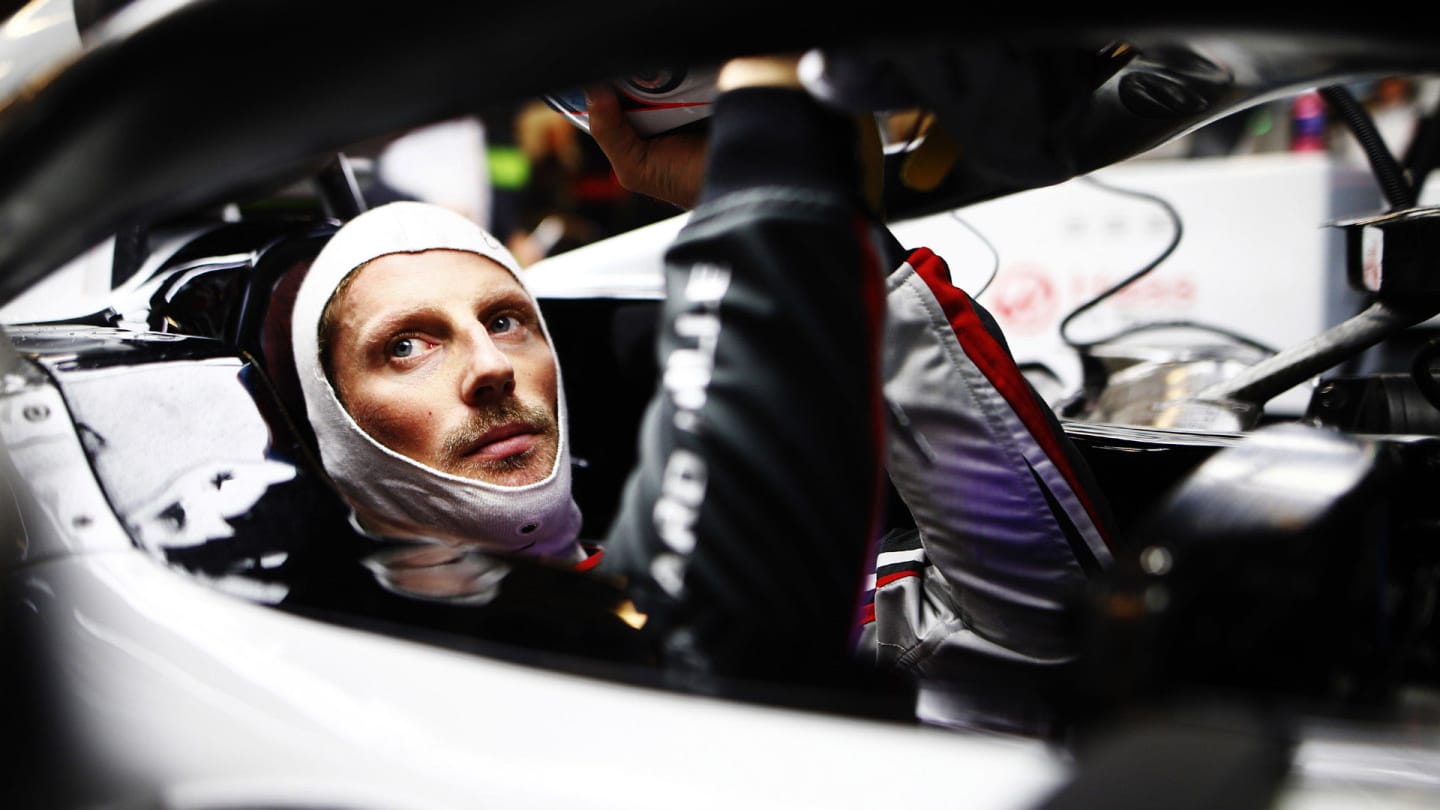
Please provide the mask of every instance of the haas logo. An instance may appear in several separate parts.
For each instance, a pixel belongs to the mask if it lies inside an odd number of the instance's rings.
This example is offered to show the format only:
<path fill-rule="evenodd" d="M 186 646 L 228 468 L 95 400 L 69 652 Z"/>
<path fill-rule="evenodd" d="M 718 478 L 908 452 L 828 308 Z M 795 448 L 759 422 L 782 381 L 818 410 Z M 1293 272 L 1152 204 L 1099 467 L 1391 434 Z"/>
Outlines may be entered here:
<path fill-rule="evenodd" d="M 1050 276 L 1041 266 L 1030 264 L 1018 264 L 1006 267 L 995 279 L 985 297 L 985 304 L 1006 331 L 1016 334 L 1035 335 L 1053 327 L 1059 314 L 1058 293 Z"/>

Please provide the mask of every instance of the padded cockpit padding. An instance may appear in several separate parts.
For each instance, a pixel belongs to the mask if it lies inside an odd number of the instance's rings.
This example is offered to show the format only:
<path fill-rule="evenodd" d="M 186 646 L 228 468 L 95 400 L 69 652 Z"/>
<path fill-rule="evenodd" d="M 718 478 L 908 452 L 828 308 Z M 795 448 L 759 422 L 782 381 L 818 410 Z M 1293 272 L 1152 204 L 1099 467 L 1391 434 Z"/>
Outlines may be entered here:
<path fill-rule="evenodd" d="M 338 222 L 324 221 L 300 226 L 280 236 L 256 251 L 248 287 L 238 320 L 234 341 L 259 362 L 296 429 L 313 450 L 315 445 L 294 363 L 291 345 L 291 319 L 296 294 L 313 260 L 339 226 Z"/>
<path fill-rule="evenodd" d="M 309 425 L 291 348 L 291 318 L 296 294 L 312 262 L 305 260 L 296 263 L 276 280 L 270 291 L 268 307 L 261 322 L 258 340 L 261 360 L 282 403 L 297 421 Z"/>

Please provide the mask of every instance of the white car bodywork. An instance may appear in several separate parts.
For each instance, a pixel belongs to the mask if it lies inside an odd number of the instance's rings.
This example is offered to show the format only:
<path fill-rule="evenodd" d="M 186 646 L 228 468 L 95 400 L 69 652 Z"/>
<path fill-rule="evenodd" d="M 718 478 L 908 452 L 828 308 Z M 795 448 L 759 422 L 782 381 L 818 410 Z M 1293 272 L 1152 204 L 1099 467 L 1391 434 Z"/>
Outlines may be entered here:
<path fill-rule="evenodd" d="M 8 581 L 44 597 L 43 625 L 60 666 L 45 686 L 65 703 L 78 744 L 60 767 L 113 788 L 112 800 L 166 808 L 308 807 L 353 810 L 442 810 L 483 807 L 746 808 L 1036 808 L 1082 774 L 1071 751 L 1037 740 L 908 725 L 668 691 L 515 663 L 308 618 L 268 606 L 264 593 L 243 595 L 175 569 L 138 547 L 97 482 L 66 403 L 53 383 L 24 374 L 12 354 L 0 370 L 0 431 L 15 471 L 11 483 L 34 501 L 16 542 L 31 544 L 0 561 Z M 1395 724 L 1331 721 L 1306 725 L 1276 806 L 1296 810 L 1365 806 L 1392 808 L 1433 807 L 1440 799 L 1440 713 L 1430 695 L 1416 694 L 1406 705 L 1411 714 Z M 684 223 L 679 216 L 588 250 L 556 257 L 532 268 L 529 280 L 541 297 L 656 297 L 655 251 Z M 38 2 L 24 8 L 24 20 L 56 20 L 24 61 L 8 62 L 0 98 L 8 98 L 81 47 L 78 35 L 62 23 L 68 3 Z M 612 249 L 618 273 L 596 273 L 597 257 Z M 136 3 L 131 16 L 158 13 L 176 3 Z"/>

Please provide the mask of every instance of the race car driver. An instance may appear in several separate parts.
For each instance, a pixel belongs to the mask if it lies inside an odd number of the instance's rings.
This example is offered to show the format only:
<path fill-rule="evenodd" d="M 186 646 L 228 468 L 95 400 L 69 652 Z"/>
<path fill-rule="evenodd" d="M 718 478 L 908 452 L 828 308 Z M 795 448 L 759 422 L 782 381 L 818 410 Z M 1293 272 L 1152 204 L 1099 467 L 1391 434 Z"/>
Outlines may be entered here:
<path fill-rule="evenodd" d="M 1012 672 L 1049 672 L 1076 655 L 1071 603 L 1088 571 L 1108 563 L 1102 504 L 1052 416 L 1028 388 L 982 310 L 950 284 L 944 262 L 926 250 L 902 251 L 874 214 L 875 187 L 862 158 L 871 140 L 853 118 L 817 104 L 796 82 L 793 59 L 743 58 L 722 68 L 710 137 L 662 154 L 663 139 L 642 142 L 603 94 L 594 98 L 590 129 L 625 178 L 636 164 L 683 187 L 703 147 L 704 176 L 690 220 L 666 254 L 667 295 L 658 347 L 663 374 L 642 429 L 640 459 L 625 488 L 618 517 L 598 548 L 581 546 L 569 479 L 565 397 L 547 329 L 514 261 L 490 235 L 419 204 L 379 207 L 344 226 L 313 264 L 294 306 L 295 359 L 322 459 L 364 529 L 379 535 L 423 537 L 495 552 L 533 555 L 622 577 L 644 613 L 669 671 L 803 680 L 847 665 L 857 644 L 936 687 L 922 701 L 921 716 L 934 722 L 972 723 L 978 685 L 1017 684 Z M 883 471 L 887 472 L 920 527 L 876 547 Z M 1028 716 L 1029 695 L 1001 723 Z"/>

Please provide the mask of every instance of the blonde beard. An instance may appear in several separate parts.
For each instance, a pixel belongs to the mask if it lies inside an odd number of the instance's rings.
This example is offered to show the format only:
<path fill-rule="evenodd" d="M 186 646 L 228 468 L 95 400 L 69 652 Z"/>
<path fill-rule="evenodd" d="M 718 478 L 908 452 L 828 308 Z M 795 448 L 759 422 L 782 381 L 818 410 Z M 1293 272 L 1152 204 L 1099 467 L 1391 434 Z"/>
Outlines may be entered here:
<path fill-rule="evenodd" d="M 547 476 L 554 466 L 558 450 L 559 435 L 558 423 L 552 410 L 513 399 L 508 400 L 475 413 L 465 424 L 451 431 L 442 440 L 436 467 L 446 473 L 506 486 L 519 486 L 535 482 Z M 539 441 L 527 451 L 498 460 L 476 460 L 468 454 L 486 433 L 499 426 L 517 422 L 526 425 L 529 432 L 539 435 Z"/>

